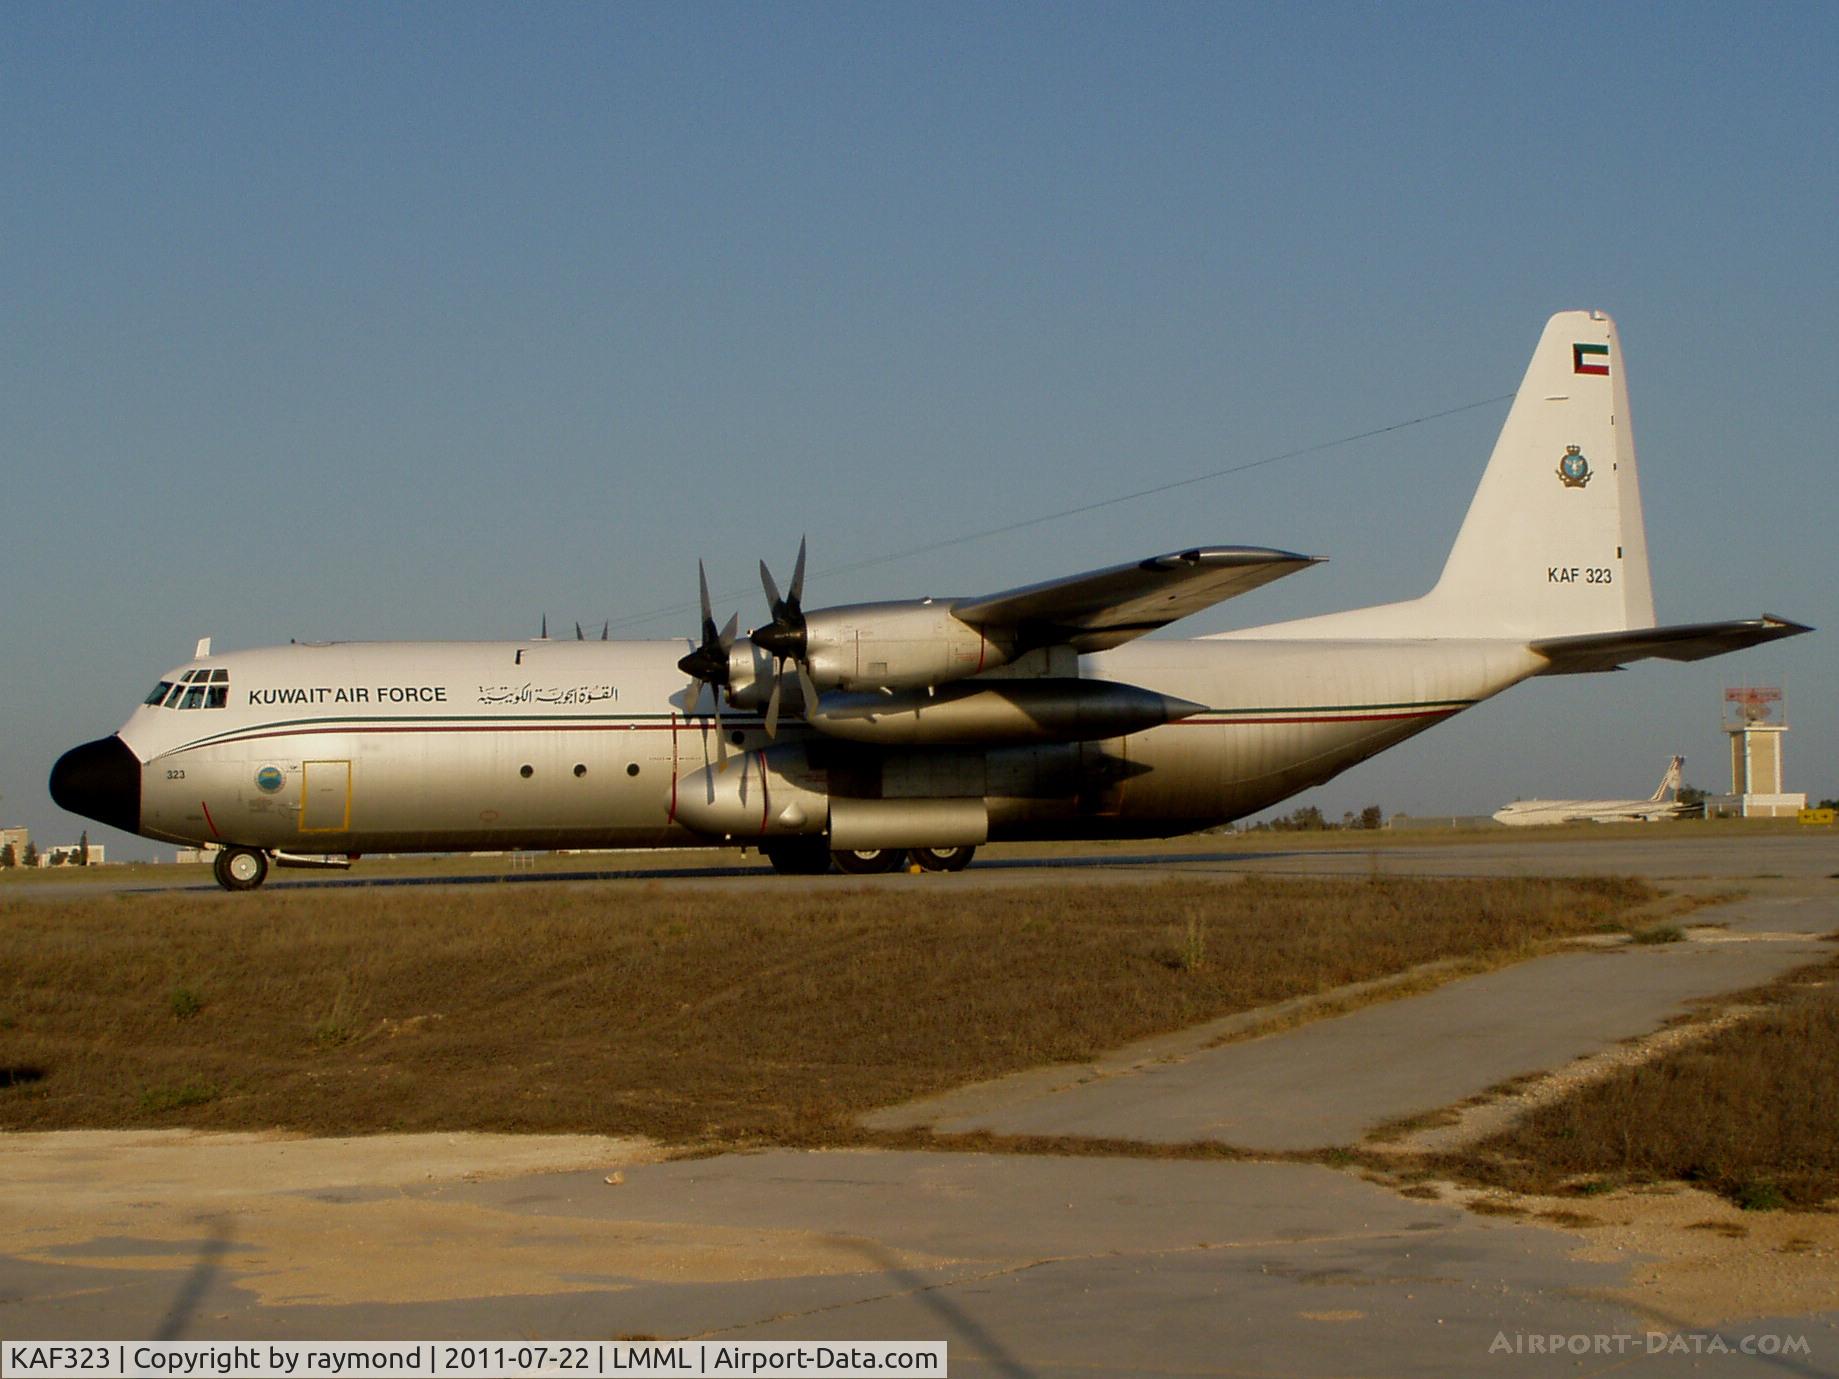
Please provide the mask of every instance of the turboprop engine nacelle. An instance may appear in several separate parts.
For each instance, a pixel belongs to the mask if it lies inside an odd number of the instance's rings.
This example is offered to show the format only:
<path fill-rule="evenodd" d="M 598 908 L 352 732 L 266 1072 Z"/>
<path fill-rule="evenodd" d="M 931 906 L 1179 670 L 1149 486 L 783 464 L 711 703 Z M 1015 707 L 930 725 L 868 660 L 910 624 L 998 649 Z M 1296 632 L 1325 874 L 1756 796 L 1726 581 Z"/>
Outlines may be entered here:
<path fill-rule="evenodd" d="M 726 769 L 711 765 L 686 775 L 672 785 L 671 814 L 673 821 L 715 839 L 765 843 L 797 836 L 826 835 L 835 849 L 978 846 L 988 839 L 989 819 L 983 792 L 981 757 L 973 781 L 962 778 L 962 767 L 937 761 L 909 762 L 906 773 L 892 767 L 893 777 L 910 785 L 920 773 L 932 788 L 953 787 L 960 793 L 947 796 L 898 794 L 888 797 L 838 797 L 830 793 L 825 773 L 813 767 L 803 744 L 782 744 L 729 761 Z"/>
<path fill-rule="evenodd" d="M 1014 644 L 995 639 L 953 617 L 948 603 L 928 600 L 849 605 L 811 611 L 806 617 L 806 661 L 814 683 L 821 689 L 891 689 L 924 688 L 968 677 L 1009 662 Z"/>
<path fill-rule="evenodd" d="M 726 770 L 710 765 L 673 781 L 669 816 L 675 821 L 704 834 L 725 839 L 755 839 L 824 833 L 828 825 L 829 802 L 822 776 L 811 769 L 802 746 L 785 744 L 762 751 L 749 752 L 728 763 Z"/>
<path fill-rule="evenodd" d="M 771 691 L 775 670 L 773 658 L 746 636 L 734 641 L 728 652 L 727 700 L 737 707 L 755 709 L 765 706 Z M 793 696 L 792 705 L 802 710 L 801 698 L 795 680 L 787 687 Z"/>
<path fill-rule="evenodd" d="M 1008 663 L 1017 651 L 1013 639 L 990 635 L 956 619 L 945 601 L 923 600 L 837 606 L 809 612 L 785 653 L 803 661 L 817 689 L 922 689 L 965 678 Z M 741 708 L 765 705 L 776 677 L 775 656 L 748 636 L 735 641 L 729 651 L 729 700 Z"/>

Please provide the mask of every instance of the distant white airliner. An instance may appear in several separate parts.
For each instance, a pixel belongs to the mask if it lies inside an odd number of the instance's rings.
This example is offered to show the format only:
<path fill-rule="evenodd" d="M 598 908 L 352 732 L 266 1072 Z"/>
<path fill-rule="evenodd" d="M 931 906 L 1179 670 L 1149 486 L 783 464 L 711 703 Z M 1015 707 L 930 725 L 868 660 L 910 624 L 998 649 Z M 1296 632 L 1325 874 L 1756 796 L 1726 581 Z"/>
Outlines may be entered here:
<path fill-rule="evenodd" d="M 271 863 L 310 865 L 376 852 L 751 845 L 786 872 L 961 867 L 985 840 L 1168 836 L 1211 827 L 1267 808 L 1532 676 L 1611 670 L 1649 656 L 1687 662 L 1810 630 L 1780 618 L 1657 627 L 1620 343 L 1605 313 L 1574 310 L 1548 321 L 1437 585 L 1412 600 L 1188 640 L 1143 639 L 1144 633 L 1317 563 L 1313 557 L 1259 547 L 1197 547 L 990 595 L 803 609 L 803 557 L 785 595 L 761 566 L 772 620 L 741 639 L 715 623 L 705 584 L 699 640 L 291 645 L 213 655 L 206 640 L 190 662 L 169 670 L 116 734 L 71 749 L 53 767 L 49 790 L 64 809 L 156 839 L 218 846 L 217 879 L 233 891 L 261 885 Z"/>
<path fill-rule="evenodd" d="M 1587 799 L 1521 800 L 1506 806 L 1492 815 L 1495 820 L 1510 826 L 1552 825 L 1580 821 L 1604 823 L 1645 821 L 1650 822 L 1678 817 L 1691 807 L 1678 803 L 1677 795 L 1682 779 L 1684 756 L 1674 756 L 1657 789 L 1646 799 Z"/>

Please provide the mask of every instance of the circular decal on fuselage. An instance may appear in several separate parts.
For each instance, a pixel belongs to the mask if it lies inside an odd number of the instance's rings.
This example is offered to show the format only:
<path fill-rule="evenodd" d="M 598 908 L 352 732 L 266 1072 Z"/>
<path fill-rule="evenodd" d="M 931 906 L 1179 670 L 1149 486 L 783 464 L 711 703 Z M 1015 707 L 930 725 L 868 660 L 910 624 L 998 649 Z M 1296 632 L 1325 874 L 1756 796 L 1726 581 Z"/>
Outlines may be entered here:
<path fill-rule="evenodd" d="M 269 765 L 262 768 L 256 773 L 255 782 L 258 788 L 265 793 L 273 794 L 281 789 L 284 783 L 284 774 L 278 766 Z"/>

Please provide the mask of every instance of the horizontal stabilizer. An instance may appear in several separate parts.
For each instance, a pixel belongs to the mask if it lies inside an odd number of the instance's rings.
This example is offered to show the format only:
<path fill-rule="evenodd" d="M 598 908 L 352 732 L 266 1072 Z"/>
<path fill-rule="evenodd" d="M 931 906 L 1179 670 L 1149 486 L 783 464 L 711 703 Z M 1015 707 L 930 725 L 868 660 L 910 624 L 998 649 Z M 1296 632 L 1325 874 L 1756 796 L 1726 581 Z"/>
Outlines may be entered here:
<path fill-rule="evenodd" d="M 1545 639 L 1532 642 L 1530 648 L 1551 663 L 1538 674 L 1567 674 L 1616 670 L 1633 661 L 1655 658 L 1684 662 L 1698 660 L 1813 631 L 1811 627 L 1768 615 L 1758 619 L 1668 626 Z"/>
<path fill-rule="evenodd" d="M 954 617 L 973 628 L 1014 630 L 1026 647 L 1067 643 L 1082 653 L 1109 649 L 1222 601 L 1319 562 L 1319 558 L 1268 548 L 1208 547 L 1178 552 L 957 602 L 950 609 Z"/>

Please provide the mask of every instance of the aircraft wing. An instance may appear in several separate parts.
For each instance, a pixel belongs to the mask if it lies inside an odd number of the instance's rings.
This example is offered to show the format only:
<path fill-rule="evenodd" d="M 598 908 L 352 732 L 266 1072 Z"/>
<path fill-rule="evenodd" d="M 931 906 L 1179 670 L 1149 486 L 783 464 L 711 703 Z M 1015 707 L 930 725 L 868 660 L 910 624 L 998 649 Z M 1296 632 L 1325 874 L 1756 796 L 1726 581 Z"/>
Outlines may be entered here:
<path fill-rule="evenodd" d="M 1616 670 L 1633 661 L 1650 658 L 1693 661 L 1812 631 L 1811 627 L 1766 614 L 1759 619 L 1626 630 L 1547 639 L 1531 642 L 1531 648 L 1551 663 L 1538 674 L 1565 674 Z"/>
<path fill-rule="evenodd" d="M 1208 607 L 1319 562 L 1319 558 L 1268 548 L 1203 546 L 957 602 L 950 610 L 957 619 L 976 628 L 1014 630 L 1026 647 L 1068 643 L 1081 653 L 1109 649 Z"/>

